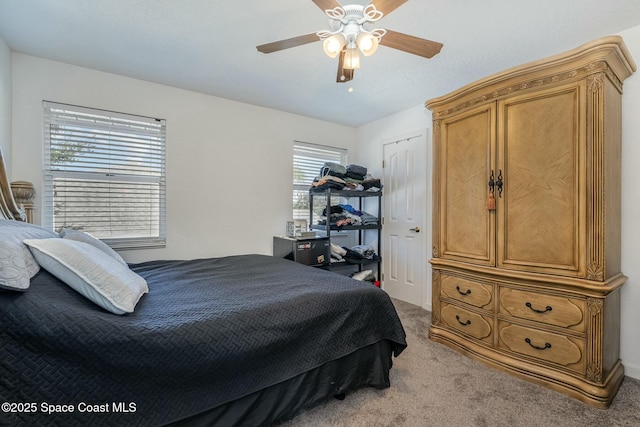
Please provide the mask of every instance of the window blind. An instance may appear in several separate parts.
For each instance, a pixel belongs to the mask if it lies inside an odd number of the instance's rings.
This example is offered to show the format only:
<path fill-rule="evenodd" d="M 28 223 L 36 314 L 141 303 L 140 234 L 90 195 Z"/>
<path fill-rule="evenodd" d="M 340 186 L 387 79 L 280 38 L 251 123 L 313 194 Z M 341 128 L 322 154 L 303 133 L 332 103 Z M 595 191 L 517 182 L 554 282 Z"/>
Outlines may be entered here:
<path fill-rule="evenodd" d="M 293 152 L 293 219 L 309 219 L 309 204 L 308 191 L 315 177 L 319 175 L 322 167 L 326 161 L 346 165 L 347 163 L 347 150 L 345 149 L 314 144 L 294 141 Z"/>
<path fill-rule="evenodd" d="M 165 185 L 165 148 L 166 124 L 164 120 L 44 101 L 43 105 L 44 111 L 44 188 L 43 226 L 56 230 L 66 227 L 83 230 L 104 241 L 114 248 L 122 249 L 165 246 L 165 212 L 166 208 Z"/>

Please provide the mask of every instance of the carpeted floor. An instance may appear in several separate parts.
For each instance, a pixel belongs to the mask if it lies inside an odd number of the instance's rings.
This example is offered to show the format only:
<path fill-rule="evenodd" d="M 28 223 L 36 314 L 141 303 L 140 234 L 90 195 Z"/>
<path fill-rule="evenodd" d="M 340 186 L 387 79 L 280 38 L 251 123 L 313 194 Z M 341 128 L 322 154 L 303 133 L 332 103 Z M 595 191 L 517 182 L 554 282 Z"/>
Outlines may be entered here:
<path fill-rule="evenodd" d="M 364 389 L 348 394 L 344 401 L 330 400 L 325 404 L 304 412 L 281 425 L 285 427 L 311 426 L 316 427 L 343 426 L 347 427 L 402 426 L 559 426 L 565 427 L 578 426 L 640 426 L 640 381 L 627 377 L 609 409 L 603 410 L 592 408 L 570 397 L 490 368 L 428 339 L 429 312 L 405 302 L 393 300 L 407 333 L 408 348 L 396 359 L 390 375 L 391 388 L 383 390 Z"/>

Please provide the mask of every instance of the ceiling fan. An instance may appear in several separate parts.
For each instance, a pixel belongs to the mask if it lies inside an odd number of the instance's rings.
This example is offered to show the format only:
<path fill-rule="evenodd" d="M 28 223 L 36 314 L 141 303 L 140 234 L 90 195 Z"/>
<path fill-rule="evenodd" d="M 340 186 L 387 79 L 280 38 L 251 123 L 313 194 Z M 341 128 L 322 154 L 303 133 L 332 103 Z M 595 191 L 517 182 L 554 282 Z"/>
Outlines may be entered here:
<path fill-rule="evenodd" d="M 335 0 L 311 0 L 328 15 L 331 29 L 327 31 L 324 30 L 304 35 L 257 46 L 257 50 L 266 54 L 322 40 L 325 53 L 332 58 L 339 57 L 338 64 L 337 82 L 342 83 L 352 80 L 354 76 L 354 70 L 360 67 L 360 52 L 365 56 L 371 56 L 376 50 L 379 44 L 430 59 L 439 52 L 444 44 L 385 29 L 368 30 L 363 27 L 377 21 L 409 0 L 373 0 L 365 6 L 358 4 L 351 4 L 342 6 Z"/>

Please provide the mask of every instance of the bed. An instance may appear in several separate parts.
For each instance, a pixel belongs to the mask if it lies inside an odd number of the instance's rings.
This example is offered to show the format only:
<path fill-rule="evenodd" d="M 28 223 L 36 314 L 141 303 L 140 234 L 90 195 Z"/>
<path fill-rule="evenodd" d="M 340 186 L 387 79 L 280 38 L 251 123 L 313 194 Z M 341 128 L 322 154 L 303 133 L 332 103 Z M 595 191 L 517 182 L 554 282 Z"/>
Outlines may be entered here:
<path fill-rule="evenodd" d="M 0 233 L 42 232 L 42 237 L 27 235 L 32 254 L 42 265 L 21 289 L 0 289 L 0 424 L 15 425 L 113 426 L 210 425 L 270 425 L 293 417 L 297 412 L 362 387 L 387 388 L 393 359 L 406 347 L 404 330 L 389 296 L 380 288 L 344 276 L 270 256 L 254 254 L 190 260 L 159 260 L 125 266 L 129 272 L 143 279 L 148 289 L 136 302 L 133 311 L 115 315 L 84 296 L 39 258 L 36 246 L 46 241 L 56 245 L 68 239 L 24 222 L 24 212 L 13 200 L 0 154 Z"/>

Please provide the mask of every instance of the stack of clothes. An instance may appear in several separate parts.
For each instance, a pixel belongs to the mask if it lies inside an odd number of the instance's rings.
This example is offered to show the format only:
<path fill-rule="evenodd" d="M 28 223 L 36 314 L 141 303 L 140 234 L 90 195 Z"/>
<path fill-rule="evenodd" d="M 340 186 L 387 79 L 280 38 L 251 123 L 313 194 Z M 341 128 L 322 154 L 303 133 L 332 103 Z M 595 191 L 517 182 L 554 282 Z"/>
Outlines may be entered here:
<path fill-rule="evenodd" d="M 382 187 L 380 179 L 376 179 L 367 173 L 367 168 L 363 166 L 352 164 L 345 166 L 331 162 L 326 162 L 321 169 L 319 176 L 317 176 L 311 186 L 310 191 L 315 192 L 322 192 L 328 189 L 362 191 L 381 191 Z"/>
<path fill-rule="evenodd" d="M 348 225 L 360 226 L 365 225 L 377 225 L 379 221 L 377 217 L 366 212 L 354 209 L 353 206 L 346 204 L 339 204 L 330 206 L 330 212 L 327 212 L 327 208 L 324 208 L 318 222 L 319 225 L 328 225 L 335 226 L 339 228 Z"/>
<path fill-rule="evenodd" d="M 363 264 L 363 261 L 379 262 L 380 259 L 372 246 L 364 245 L 358 245 L 351 248 L 341 247 L 331 242 L 331 263 L 359 264 Z M 380 284 L 372 270 L 362 270 L 350 274 L 350 277 L 360 281 L 364 281 L 374 283 L 379 288 Z"/>
<path fill-rule="evenodd" d="M 360 264 L 364 262 L 377 262 L 380 260 L 379 256 L 375 253 L 375 249 L 369 245 L 357 245 L 351 248 L 342 247 L 331 242 L 331 263 L 342 262 L 353 264 Z"/>
<path fill-rule="evenodd" d="M 371 282 L 372 283 L 376 283 L 376 279 L 375 275 L 372 270 L 362 270 L 364 271 L 357 272 L 350 275 L 353 279 L 361 281 Z M 379 288 L 379 283 L 377 285 Z"/>

